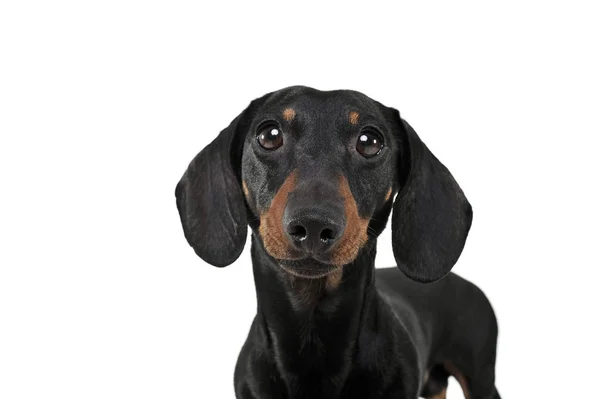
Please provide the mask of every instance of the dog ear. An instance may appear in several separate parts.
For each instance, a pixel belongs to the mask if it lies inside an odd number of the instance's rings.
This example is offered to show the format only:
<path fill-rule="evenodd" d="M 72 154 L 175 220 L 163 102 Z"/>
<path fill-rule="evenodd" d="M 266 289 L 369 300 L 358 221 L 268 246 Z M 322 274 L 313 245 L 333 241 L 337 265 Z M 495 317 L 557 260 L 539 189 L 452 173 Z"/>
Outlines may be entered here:
<path fill-rule="evenodd" d="M 197 255 L 209 264 L 219 267 L 228 266 L 239 257 L 245 245 L 247 234 L 247 220 L 245 203 L 239 178 L 241 158 L 241 145 L 237 137 L 244 125 L 242 121 L 247 110 L 241 114 L 192 160 L 177 186 L 175 192 L 177 206 L 186 239 Z"/>
<path fill-rule="evenodd" d="M 396 121 L 402 137 L 404 158 L 400 163 L 398 175 L 404 180 L 393 205 L 392 224 L 392 242 L 393 250 L 398 267 L 411 279 L 421 282 L 433 282 L 445 276 L 452 268 L 457 261 L 463 249 L 472 221 L 472 208 L 458 184 L 448 170 L 428 149 L 411 126 L 401 118 L 395 109 Z"/>

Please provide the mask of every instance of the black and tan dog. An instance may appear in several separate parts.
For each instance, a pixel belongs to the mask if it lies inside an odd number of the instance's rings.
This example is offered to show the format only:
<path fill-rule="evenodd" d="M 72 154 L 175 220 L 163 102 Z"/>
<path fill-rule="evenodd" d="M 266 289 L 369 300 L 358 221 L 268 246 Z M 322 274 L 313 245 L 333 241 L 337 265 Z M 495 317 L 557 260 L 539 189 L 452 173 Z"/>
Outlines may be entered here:
<path fill-rule="evenodd" d="M 237 398 L 328 398 L 445 398 L 448 376 L 456 376 L 467 398 L 500 398 L 494 384 L 497 326 L 493 311 L 482 291 L 450 271 L 461 254 L 471 224 L 472 208 L 449 171 L 438 161 L 398 112 L 354 91 L 320 91 L 305 87 L 291 87 L 257 98 L 192 161 L 176 188 L 177 205 L 187 240 L 203 260 L 217 267 L 228 266 L 240 256 L 246 241 L 248 224 L 252 229 L 252 256 L 258 304 L 257 313 L 238 360 L 235 373 L 235 390 Z M 392 210 L 392 245 L 398 268 L 374 269 L 377 237 L 384 228 Z"/>

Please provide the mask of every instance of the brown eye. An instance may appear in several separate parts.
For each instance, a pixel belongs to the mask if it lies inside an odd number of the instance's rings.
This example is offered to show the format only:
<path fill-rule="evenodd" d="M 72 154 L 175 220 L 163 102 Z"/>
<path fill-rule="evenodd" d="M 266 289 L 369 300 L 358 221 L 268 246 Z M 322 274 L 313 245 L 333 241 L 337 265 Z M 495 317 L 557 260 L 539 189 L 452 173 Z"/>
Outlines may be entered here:
<path fill-rule="evenodd" d="M 383 148 L 383 141 L 380 135 L 372 131 L 366 130 L 361 132 L 358 138 L 356 146 L 357 151 L 364 157 L 369 158 L 374 156 L 380 153 Z"/>
<path fill-rule="evenodd" d="M 277 125 L 272 124 L 268 124 L 260 128 L 257 136 L 257 140 L 261 146 L 265 149 L 270 150 L 274 150 L 280 147 L 283 143 L 283 133 Z"/>

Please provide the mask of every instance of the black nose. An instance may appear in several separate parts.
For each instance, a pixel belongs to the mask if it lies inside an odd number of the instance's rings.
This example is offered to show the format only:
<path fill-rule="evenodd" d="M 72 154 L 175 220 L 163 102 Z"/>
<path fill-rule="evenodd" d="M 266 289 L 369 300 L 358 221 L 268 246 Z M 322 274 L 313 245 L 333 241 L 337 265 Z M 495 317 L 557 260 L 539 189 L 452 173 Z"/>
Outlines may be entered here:
<path fill-rule="evenodd" d="M 315 254 L 323 253 L 330 249 L 340 238 L 343 233 L 344 227 L 343 221 L 337 220 L 330 216 L 314 214 L 305 214 L 303 215 L 294 217 L 290 219 L 286 226 L 286 232 L 293 243 L 298 249 Z"/>

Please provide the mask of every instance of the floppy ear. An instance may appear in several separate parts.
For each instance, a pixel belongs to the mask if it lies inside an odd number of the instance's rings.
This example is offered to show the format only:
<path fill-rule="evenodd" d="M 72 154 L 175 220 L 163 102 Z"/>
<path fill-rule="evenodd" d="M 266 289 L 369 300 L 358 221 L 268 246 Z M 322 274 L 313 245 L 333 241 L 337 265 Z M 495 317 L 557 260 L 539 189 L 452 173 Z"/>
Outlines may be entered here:
<path fill-rule="evenodd" d="M 228 266 L 239 257 L 244 247 L 247 235 L 247 223 L 246 210 L 242 191 L 235 168 L 239 168 L 241 153 L 236 148 L 238 143 L 236 139 L 239 123 L 245 113 L 242 113 L 192 160 L 183 176 L 177 185 L 175 193 L 177 206 L 186 239 L 197 255 L 209 264 L 219 267 Z"/>
<path fill-rule="evenodd" d="M 434 156 L 420 139 L 414 129 L 395 112 L 404 147 L 404 167 L 409 169 L 404 173 L 405 181 L 397 196 L 393 207 L 392 224 L 392 243 L 394 255 L 399 268 L 411 279 L 421 282 L 431 282 L 440 279 L 450 271 L 458 259 L 463 249 L 472 222 L 472 209 L 462 190 L 446 167 Z"/>

